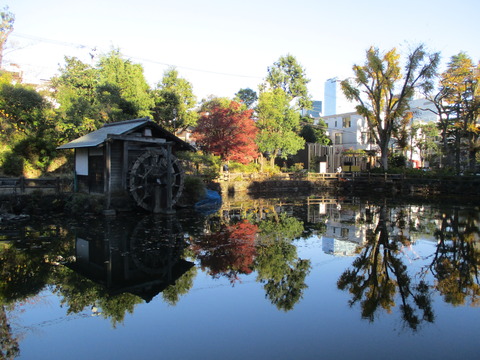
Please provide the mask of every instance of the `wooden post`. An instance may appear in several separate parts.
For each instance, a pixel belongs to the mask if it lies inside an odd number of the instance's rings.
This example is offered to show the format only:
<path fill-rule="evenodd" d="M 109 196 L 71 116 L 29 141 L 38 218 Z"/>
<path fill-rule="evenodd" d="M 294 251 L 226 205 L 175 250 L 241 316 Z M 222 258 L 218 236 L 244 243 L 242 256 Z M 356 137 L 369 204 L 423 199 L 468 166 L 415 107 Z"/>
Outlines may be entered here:
<path fill-rule="evenodd" d="M 19 181 L 21 193 L 24 193 L 25 191 L 25 179 L 22 175 L 19 179 Z"/>
<path fill-rule="evenodd" d="M 161 206 L 161 191 L 159 183 L 154 186 L 154 202 L 153 213 L 157 214 L 161 212 L 162 211 Z"/>
<path fill-rule="evenodd" d="M 166 194 L 166 207 L 165 212 L 168 213 L 172 213 L 173 211 L 173 201 L 172 184 L 173 176 L 172 178 L 173 172 L 172 163 L 171 159 L 172 143 L 167 143 L 167 150 L 166 161 L 167 165 Z"/>
<path fill-rule="evenodd" d="M 105 144 L 105 160 L 104 181 L 104 191 L 106 195 L 106 210 L 110 209 L 111 201 L 111 142 L 108 138 Z"/>
<path fill-rule="evenodd" d="M 127 189 L 127 182 L 128 162 L 128 150 L 129 146 L 128 141 L 124 141 L 123 144 L 123 148 L 122 175 L 122 189 L 125 190 Z"/>

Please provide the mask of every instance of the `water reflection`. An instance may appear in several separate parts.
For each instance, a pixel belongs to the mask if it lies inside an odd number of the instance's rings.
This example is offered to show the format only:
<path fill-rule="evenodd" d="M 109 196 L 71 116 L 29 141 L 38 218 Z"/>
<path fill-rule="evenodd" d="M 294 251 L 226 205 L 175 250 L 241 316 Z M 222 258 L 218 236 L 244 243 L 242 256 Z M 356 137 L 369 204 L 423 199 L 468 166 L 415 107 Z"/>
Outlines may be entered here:
<path fill-rule="evenodd" d="M 67 263 L 67 266 L 73 269 L 78 273 L 96 282 L 105 286 L 112 295 L 128 292 L 141 298 L 147 302 L 174 283 L 188 271 L 194 264 L 183 259 L 184 254 L 187 243 L 184 238 L 184 234 L 176 218 L 152 217 L 145 217 L 131 229 L 116 221 L 106 221 L 103 228 L 97 232 L 93 232 L 91 227 L 76 230 L 75 245 L 75 261 Z"/>
<path fill-rule="evenodd" d="M 11 314 L 19 303 L 37 295 L 49 281 L 52 275 L 52 254 L 66 255 L 70 250 L 68 241 L 58 241 L 66 238 L 66 233 L 61 226 L 37 224 L 33 223 L 26 225 L 7 224 L 0 227 L 0 340 L 0 359 L 14 359 L 20 352 L 19 344 L 22 334 L 13 332 L 11 324 Z"/>
<path fill-rule="evenodd" d="M 455 306 L 468 304 L 474 306 L 480 305 L 480 290 L 478 274 L 479 272 L 478 267 L 480 263 L 480 236 L 478 212 L 471 209 L 463 209 L 455 208 L 442 212 L 439 216 L 439 226 L 435 233 L 435 238 L 439 241 L 428 268 L 436 278 L 435 288 L 442 294 L 445 301 Z"/>
<path fill-rule="evenodd" d="M 389 214 L 386 205 L 382 205 L 377 209 L 378 217 L 376 226 L 372 229 L 368 229 L 364 243 L 361 247 L 358 255 L 350 268 L 343 273 L 338 281 L 338 289 L 347 290 L 352 294 L 350 305 L 360 302 L 361 306 L 362 317 L 374 322 L 376 312 L 380 308 L 390 312 L 396 303 L 396 295 L 400 297 L 400 310 L 404 321 L 411 328 L 415 330 L 421 321 L 433 322 L 434 316 L 432 309 L 430 291 L 428 284 L 424 280 L 414 283 L 412 278 L 408 273 L 402 252 L 403 248 L 411 245 L 411 238 L 404 235 L 405 227 L 405 214 L 401 211 L 395 215 Z M 396 236 L 394 229 L 398 229 Z"/>
<path fill-rule="evenodd" d="M 293 242 L 304 234 L 304 225 L 302 221 L 290 215 L 283 206 L 257 200 L 249 203 L 244 202 L 237 204 L 227 203 L 222 212 L 222 217 L 210 219 L 207 232 L 193 241 L 192 248 L 203 269 L 207 271 L 214 278 L 222 276 L 227 277 L 232 285 L 239 281 L 242 274 L 249 274 L 256 270 L 257 275 L 256 280 L 263 284 L 266 296 L 278 309 L 286 311 L 293 309 L 294 305 L 302 298 L 303 292 L 307 287 L 305 279 L 310 270 L 310 260 L 298 258 L 297 249 Z"/>
<path fill-rule="evenodd" d="M 337 280 L 337 288 L 348 293 L 351 309 L 359 308 L 361 317 L 373 323 L 382 313 L 399 313 L 406 327 L 416 330 L 423 324 L 432 323 L 437 316 L 433 303 L 435 295 L 440 294 L 446 303 L 458 306 L 479 304 L 480 289 L 478 271 L 480 256 L 479 208 L 447 207 L 443 208 L 420 205 L 389 206 L 387 202 L 372 202 L 359 199 L 342 199 L 318 197 L 305 199 L 246 199 L 225 201 L 220 212 L 206 216 L 188 212 L 174 217 L 154 216 L 128 217 L 111 220 L 84 219 L 70 223 L 9 225 L 0 226 L 0 329 L 2 338 L 1 349 L 3 358 L 12 358 L 18 351 L 18 334 L 12 333 L 8 314 L 22 301 L 35 298 L 46 286 L 58 296 L 70 315 L 84 312 L 109 319 L 114 327 L 123 322 L 126 314 L 133 313 L 137 305 L 158 298 L 171 305 L 177 304 L 193 288 L 199 270 L 216 279 L 224 279 L 234 287 L 248 277 L 259 283 L 267 301 L 282 311 L 292 311 L 301 301 L 308 286 L 318 280 L 311 276 L 314 265 L 308 255 L 299 256 L 299 239 L 318 239 L 324 252 L 330 256 L 352 257 L 352 263 Z M 433 250 L 427 254 L 417 254 L 418 241 L 428 242 Z"/>
<path fill-rule="evenodd" d="M 126 313 L 133 313 L 135 306 L 143 302 L 149 302 L 161 292 L 166 302 L 175 305 L 182 294 L 187 294 L 193 283 L 192 279 L 195 275 L 192 262 L 185 260 L 187 244 L 178 221 L 174 218 L 153 216 L 142 218 L 136 223 L 130 221 L 106 220 L 101 227 L 94 223 L 75 230 L 74 260 L 66 262 L 66 266 L 75 271 L 58 271 L 53 291 L 63 298 L 62 303 L 68 307 L 68 313 L 78 313 L 90 307 L 93 314 L 111 319 L 112 325 L 123 322 Z"/>

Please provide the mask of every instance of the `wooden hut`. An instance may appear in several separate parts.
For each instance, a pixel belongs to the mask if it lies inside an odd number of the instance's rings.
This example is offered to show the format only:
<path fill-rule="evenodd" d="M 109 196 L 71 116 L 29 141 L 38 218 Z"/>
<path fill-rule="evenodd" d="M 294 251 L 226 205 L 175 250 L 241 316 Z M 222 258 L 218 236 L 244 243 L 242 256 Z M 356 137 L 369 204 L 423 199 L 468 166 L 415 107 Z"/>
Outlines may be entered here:
<path fill-rule="evenodd" d="M 57 149 L 75 149 L 75 184 L 76 191 L 92 193 L 101 193 L 107 195 L 107 208 L 110 208 L 111 196 L 128 192 L 138 206 L 152 212 L 169 212 L 180 196 L 183 188 L 183 171 L 180 163 L 174 154 L 178 151 L 195 151 L 194 147 L 164 129 L 147 118 L 110 123 L 95 131 L 61 146 Z"/>

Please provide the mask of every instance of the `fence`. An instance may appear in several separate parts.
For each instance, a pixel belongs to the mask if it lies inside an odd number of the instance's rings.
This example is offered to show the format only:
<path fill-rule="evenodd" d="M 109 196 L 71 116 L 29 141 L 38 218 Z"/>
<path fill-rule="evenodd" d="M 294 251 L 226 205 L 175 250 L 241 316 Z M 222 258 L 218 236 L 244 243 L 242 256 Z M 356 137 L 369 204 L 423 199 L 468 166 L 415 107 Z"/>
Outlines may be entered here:
<path fill-rule="evenodd" d="M 301 171 L 300 172 L 280 173 L 273 174 L 261 173 L 237 173 L 225 172 L 217 179 L 220 181 L 254 181 L 277 180 L 303 180 L 317 182 L 315 181 L 321 182 L 339 180 L 345 180 L 361 182 L 378 182 L 382 181 L 387 182 L 396 182 L 406 180 L 422 180 L 427 181 L 432 178 L 415 175 L 396 174 L 361 172 L 324 173 L 313 173 Z M 451 178 L 459 178 L 453 176 Z"/>
<path fill-rule="evenodd" d="M 405 175 L 401 174 L 379 174 L 348 172 L 350 173 L 321 173 L 299 172 L 269 174 L 263 173 L 236 173 L 224 172 L 219 178 L 220 181 L 238 181 L 242 180 L 246 181 L 279 180 L 296 180 L 319 181 L 329 181 L 341 179 L 358 180 L 370 180 L 374 181 L 383 180 L 387 181 L 392 180 L 401 180 L 405 178 Z"/>
<path fill-rule="evenodd" d="M 0 178 L 0 193 L 20 193 L 24 194 L 37 189 L 51 191 L 58 193 L 63 192 L 67 192 L 72 191 L 73 187 L 73 179 L 67 178 L 39 178 L 33 179 L 21 177 L 17 178 Z"/>

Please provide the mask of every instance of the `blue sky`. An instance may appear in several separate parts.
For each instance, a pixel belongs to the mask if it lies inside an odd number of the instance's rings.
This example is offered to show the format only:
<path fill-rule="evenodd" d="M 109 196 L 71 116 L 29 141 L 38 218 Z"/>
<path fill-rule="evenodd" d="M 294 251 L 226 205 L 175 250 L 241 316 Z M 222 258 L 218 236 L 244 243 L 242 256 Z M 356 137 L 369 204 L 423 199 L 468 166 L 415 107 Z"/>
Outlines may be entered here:
<path fill-rule="evenodd" d="M 346 77 L 352 74 L 352 65 L 364 63 L 365 52 L 371 45 L 386 51 L 396 46 L 402 54 L 422 42 L 431 50 L 441 52 L 443 64 L 460 51 L 464 51 L 475 61 L 480 60 L 478 20 L 480 5 L 479 0 L 464 0 L 458 3 L 442 0 L 404 0 L 400 2 L 390 2 L 383 0 L 338 0 L 334 1 L 292 0 L 202 0 L 138 0 L 134 1 L 114 0 L 86 0 L 71 2 L 63 0 L 11 0 L 0 3 L 2 9 L 6 4 L 16 17 L 14 33 L 10 36 L 4 56 L 6 61 L 16 62 L 24 67 L 32 77 L 49 78 L 56 72 L 65 55 L 78 57 L 85 62 L 94 62 L 89 54 L 102 54 L 116 47 L 128 58 L 143 65 L 148 82 L 153 85 L 160 81 L 168 63 L 176 66 L 181 76 L 191 82 L 198 99 L 210 95 L 232 97 L 239 89 L 249 87 L 256 90 L 272 64 L 282 55 L 292 54 L 305 69 L 310 82 L 309 89 L 314 99 L 323 100 L 323 88 L 325 80 L 334 77 Z"/>

